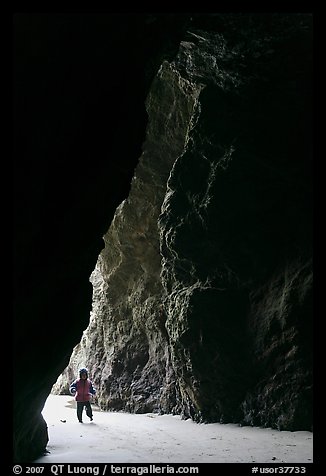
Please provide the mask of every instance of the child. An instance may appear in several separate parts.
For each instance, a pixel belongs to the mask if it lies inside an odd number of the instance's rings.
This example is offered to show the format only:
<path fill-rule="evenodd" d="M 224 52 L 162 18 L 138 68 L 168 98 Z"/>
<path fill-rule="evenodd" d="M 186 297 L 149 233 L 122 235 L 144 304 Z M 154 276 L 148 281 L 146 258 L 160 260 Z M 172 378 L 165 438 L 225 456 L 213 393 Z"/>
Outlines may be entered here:
<path fill-rule="evenodd" d="M 75 395 L 75 399 L 77 403 L 77 417 L 79 422 L 82 423 L 82 414 L 84 406 L 86 407 L 86 413 L 92 422 L 93 416 L 90 400 L 91 396 L 96 394 L 96 392 L 91 381 L 88 378 L 88 372 L 86 368 L 81 368 L 79 371 L 79 379 L 76 379 L 70 386 L 70 392 Z"/>

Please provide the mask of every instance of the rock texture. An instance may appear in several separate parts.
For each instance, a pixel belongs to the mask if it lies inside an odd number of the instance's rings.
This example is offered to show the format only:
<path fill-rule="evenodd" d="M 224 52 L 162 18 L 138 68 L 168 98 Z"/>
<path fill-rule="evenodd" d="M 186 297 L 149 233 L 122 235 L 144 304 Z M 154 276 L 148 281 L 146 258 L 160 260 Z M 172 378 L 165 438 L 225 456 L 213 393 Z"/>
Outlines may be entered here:
<path fill-rule="evenodd" d="M 164 61 L 152 84 L 146 103 L 149 120 L 143 151 L 133 178 L 129 195 L 117 209 L 110 227 L 104 238 L 105 244 L 92 275 L 93 301 L 90 323 L 73 353 L 68 366 L 54 387 L 54 391 L 64 393 L 80 365 L 86 365 L 98 390 L 98 404 L 105 410 L 172 412 L 201 421 L 235 422 L 292 430 L 310 430 L 312 426 L 312 234 L 311 123 L 312 28 L 310 15 L 238 15 L 195 16 L 173 61 Z"/>

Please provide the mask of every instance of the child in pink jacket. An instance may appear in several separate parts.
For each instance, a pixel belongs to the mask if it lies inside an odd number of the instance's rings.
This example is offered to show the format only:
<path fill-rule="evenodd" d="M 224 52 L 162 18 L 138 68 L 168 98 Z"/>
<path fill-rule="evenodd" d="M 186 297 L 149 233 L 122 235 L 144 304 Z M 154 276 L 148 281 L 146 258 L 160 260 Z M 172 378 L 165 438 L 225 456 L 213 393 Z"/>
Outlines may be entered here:
<path fill-rule="evenodd" d="M 75 399 L 77 403 L 77 417 L 79 422 L 82 423 L 82 417 L 83 409 L 85 406 L 87 415 L 92 422 L 93 416 L 90 400 L 91 396 L 96 394 L 96 392 L 91 381 L 88 378 L 88 372 L 86 368 L 81 368 L 79 371 L 79 379 L 76 379 L 70 386 L 70 392 L 75 395 Z"/>

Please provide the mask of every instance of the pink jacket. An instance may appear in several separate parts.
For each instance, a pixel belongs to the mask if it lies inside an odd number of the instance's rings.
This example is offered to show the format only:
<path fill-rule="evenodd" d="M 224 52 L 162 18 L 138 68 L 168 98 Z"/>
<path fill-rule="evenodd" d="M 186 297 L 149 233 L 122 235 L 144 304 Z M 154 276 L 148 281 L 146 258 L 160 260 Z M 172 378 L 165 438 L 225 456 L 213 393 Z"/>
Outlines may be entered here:
<path fill-rule="evenodd" d="M 70 392 L 75 395 L 75 400 L 78 401 L 89 401 L 91 396 L 91 395 L 95 395 L 96 392 L 93 386 L 91 381 L 88 379 L 77 379 L 71 384 L 70 388 Z"/>

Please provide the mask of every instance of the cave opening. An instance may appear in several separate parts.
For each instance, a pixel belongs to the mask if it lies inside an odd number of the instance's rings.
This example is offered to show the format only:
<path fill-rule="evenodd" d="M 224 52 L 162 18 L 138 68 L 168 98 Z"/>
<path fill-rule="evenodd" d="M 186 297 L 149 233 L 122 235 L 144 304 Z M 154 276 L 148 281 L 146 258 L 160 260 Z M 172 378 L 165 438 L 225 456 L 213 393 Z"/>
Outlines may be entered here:
<path fill-rule="evenodd" d="M 15 12 L 13 17 L 14 119 L 14 302 L 14 460 L 28 460 L 43 447 L 46 439 L 44 423 L 37 416 L 56 379 L 68 363 L 73 346 L 77 344 L 88 323 L 92 299 L 92 288 L 88 280 L 103 245 L 102 237 L 106 231 L 118 205 L 127 197 L 135 167 L 139 158 L 147 120 L 144 103 L 148 88 L 163 58 L 173 55 L 187 16 L 122 13 L 41 13 Z M 32 369 L 25 390 L 20 390 L 25 368 Z M 36 396 L 26 402 L 26 394 Z M 36 430 L 29 433 L 31 423 Z M 30 420 L 26 415 L 36 415 Z"/>

